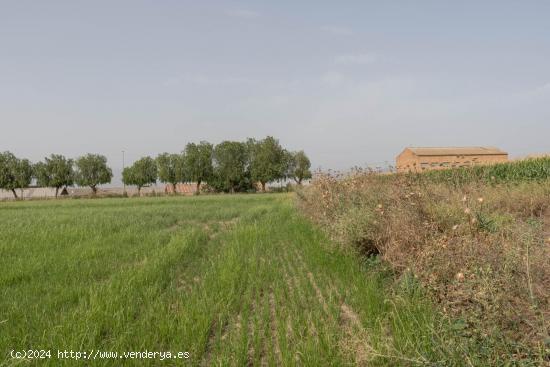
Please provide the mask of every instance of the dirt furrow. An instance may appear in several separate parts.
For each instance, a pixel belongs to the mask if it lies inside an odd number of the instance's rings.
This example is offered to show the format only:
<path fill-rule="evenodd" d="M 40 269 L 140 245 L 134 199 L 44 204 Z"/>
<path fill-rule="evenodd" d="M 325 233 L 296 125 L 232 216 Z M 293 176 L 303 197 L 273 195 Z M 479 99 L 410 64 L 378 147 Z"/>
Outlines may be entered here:
<path fill-rule="evenodd" d="M 329 308 L 327 300 L 323 294 L 320 287 L 319 287 L 315 277 L 313 273 L 309 269 L 307 265 L 304 261 L 301 255 L 298 251 L 295 251 L 295 255 L 299 263 L 303 269 L 307 272 L 307 276 L 310 284 L 314 290 L 318 301 L 321 305 L 325 313 L 330 316 Z"/>
<path fill-rule="evenodd" d="M 327 302 L 316 281 L 313 274 L 310 272 L 308 272 L 307 275 L 310 283 L 314 289 L 315 290 L 318 302 L 322 305 L 324 311 L 328 316 L 329 314 L 329 310 Z"/>
<path fill-rule="evenodd" d="M 256 299 L 253 299 L 250 309 L 250 313 L 248 318 L 247 329 L 248 337 L 247 366 L 254 366 L 255 362 L 255 352 L 254 342 L 256 330 L 255 329 L 255 321 L 257 309 Z"/>
<path fill-rule="evenodd" d="M 296 269 L 295 265 L 292 261 L 287 258 L 286 254 L 283 254 L 284 263 L 286 268 L 285 269 L 285 277 L 287 277 L 287 284 L 289 291 L 291 295 L 295 294 L 297 296 L 298 300 L 302 307 L 306 305 L 307 301 L 305 297 L 304 291 L 300 285 L 300 283 L 297 278 L 296 273 Z M 296 299 L 293 296 L 292 299 Z"/>
<path fill-rule="evenodd" d="M 340 323 L 344 336 L 340 342 L 340 346 L 344 353 L 350 356 L 354 359 L 354 363 L 359 366 L 367 366 L 372 358 L 374 350 L 369 343 L 369 335 L 362 325 L 359 315 L 347 304 L 343 303 L 340 310 Z"/>
<path fill-rule="evenodd" d="M 278 326 L 277 320 L 276 307 L 276 302 L 274 293 L 271 289 L 269 296 L 270 316 L 271 335 L 274 352 L 277 362 L 277 366 L 282 366 L 282 355 L 279 343 L 279 335 L 277 326 Z"/>
<path fill-rule="evenodd" d="M 214 318 L 208 332 L 208 337 L 205 351 L 202 359 L 201 366 L 210 366 L 212 357 L 214 348 L 218 334 L 217 330 L 219 325 L 219 320 L 215 319 Z M 222 329 L 221 333 L 222 335 L 226 332 L 227 326 L 227 322 L 222 323 Z"/>

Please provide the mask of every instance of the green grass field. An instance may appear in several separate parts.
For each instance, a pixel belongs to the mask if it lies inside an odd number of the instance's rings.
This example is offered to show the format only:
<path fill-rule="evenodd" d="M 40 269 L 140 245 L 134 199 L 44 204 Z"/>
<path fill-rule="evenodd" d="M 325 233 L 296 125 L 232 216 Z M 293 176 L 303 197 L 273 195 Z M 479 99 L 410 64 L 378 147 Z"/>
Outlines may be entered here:
<path fill-rule="evenodd" d="M 406 278 L 396 284 L 389 271 L 375 261 L 361 261 L 357 256 L 337 250 L 321 232 L 296 212 L 291 195 L 266 194 L 189 197 L 49 201 L 0 203 L 0 292 L 0 365 L 172 366 L 177 365 L 285 365 L 333 366 L 362 364 L 391 366 L 436 363 L 443 365 L 482 364 L 474 359 L 464 359 L 465 350 L 446 334 L 446 324 L 438 318 L 412 279 Z M 88 360 L 58 359 L 57 350 L 86 352 L 89 359 L 97 350 L 110 352 L 153 351 L 190 352 L 188 360 L 130 359 L 102 359 Z M 13 359 L 10 352 L 29 350 L 51 350 L 51 359 L 29 360 Z"/>

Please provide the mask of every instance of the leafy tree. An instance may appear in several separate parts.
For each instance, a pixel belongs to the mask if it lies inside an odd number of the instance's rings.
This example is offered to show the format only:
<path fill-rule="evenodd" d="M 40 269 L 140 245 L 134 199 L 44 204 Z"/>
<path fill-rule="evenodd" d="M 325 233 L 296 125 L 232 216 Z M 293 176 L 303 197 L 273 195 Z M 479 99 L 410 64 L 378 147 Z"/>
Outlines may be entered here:
<path fill-rule="evenodd" d="M 277 140 L 270 136 L 260 141 L 249 140 L 250 156 L 250 168 L 251 176 L 253 180 L 261 183 L 263 192 L 265 192 L 265 187 L 268 182 L 284 178 L 286 165 L 285 164 L 285 151 L 281 146 Z"/>
<path fill-rule="evenodd" d="M 137 186 L 138 190 L 138 195 L 141 195 L 141 188 L 156 183 L 158 170 L 157 169 L 157 165 L 154 159 L 150 157 L 144 157 L 139 160 L 135 162 L 132 166 L 128 167 L 123 170 L 122 175 L 123 182 L 127 185 L 133 185 Z"/>
<path fill-rule="evenodd" d="M 126 185 L 135 185 L 136 180 L 134 172 L 133 166 L 129 166 L 131 167 L 125 167 L 122 172 L 122 182 Z M 142 187 L 138 187 L 138 193 L 140 192 L 141 188 Z"/>
<path fill-rule="evenodd" d="M 164 183 L 168 183 L 172 184 L 175 191 L 176 184 L 184 181 L 184 159 L 183 155 L 175 154 L 164 153 L 159 155 L 156 159 L 158 170 L 158 174 L 160 181 Z"/>
<path fill-rule="evenodd" d="M 18 198 L 16 191 L 18 188 L 22 190 L 29 186 L 32 180 L 33 172 L 32 166 L 29 160 L 25 159 L 19 159 L 10 152 L 0 153 L 0 188 L 11 191 L 16 199 Z"/>
<path fill-rule="evenodd" d="M 231 141 L 225 141 L 215 146 L 213 153 L 214 180 L 213 186 L 220 190 L 233 192 L 242 190 L 246 185 L 249 180 L 247 167 L 248 163 L 248 151 L 246 143 Z"/>
<path fill-rule="evenodd" d="M 94 154 L 88 154 L 81 157 L 76 160 L 76 173 L 75 171 L 76 183 L 80 186 L 88 186 L 92 189 L 94 196 L 97 192 L 97 186 L 103 184 L 110 183 L 113 176 L 112 171 L 107 165 L 107 159 L 105 156 Z"/>
<path fill-rule="evenodd" d="M 288 161 L 287 174 L 290 178 L 294 179 L 297 184 L 301 186 L 303 179 L 310 179 L 312 176 L 310 169 L 311 165 L 310 161 L 306 154 L 302 151 L 290 153 Z"/>
<path fill-rule="evenodd" d="M 55 196 L 57 197 L 60 188 L 65 188 L 74 184 L 73 159 L 68 159 L 62 155 L 53 154 L 45 158 L 44 162 L 40 162 L 35 165 L 35 172 L 38 186 L 47 187 L 52 187 L 56 189 Z"/>
<path fill-rule="evenodd" d="M 210 180 L 213 175 L 213 166 L 212 162 L 213 154 L 213 145 L 207 142 L 203 141 L 198 144 L 192 143 L 187 144 L 184 155 L 186 172 L 188 177 L 192 182 L 196 182 L 196 193 L 200 194 L 200 186 L 202 182 Z"/>
<path fill-rule="evenodd" d="M 34 174 L 34 168 L 31 162 L 27 159 L 19 159 L 16 170 L 16 183 L 18 188 L 21 189 L 21 193 L 23 194 L 23 189 L 29 187 L 32 181 Z"/>

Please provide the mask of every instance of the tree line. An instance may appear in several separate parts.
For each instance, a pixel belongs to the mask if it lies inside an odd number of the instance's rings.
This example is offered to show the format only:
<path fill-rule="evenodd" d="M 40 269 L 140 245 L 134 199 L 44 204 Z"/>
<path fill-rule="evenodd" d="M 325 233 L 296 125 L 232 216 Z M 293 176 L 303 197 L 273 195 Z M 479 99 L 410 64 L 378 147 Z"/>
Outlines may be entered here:
<path fill-rule="evenodd" d="M 124 184 L 136 186 L 139 194 L 142 188 L 154 184 L 158 181 L 175 186 L 180 183 L 196 183 L 196 193 L 200 192 L 201 184 L 206 183 L 211 190 L 218 192 L 240 192 L 255 191 L 257 183 L 265 192 L 267 183 L 279 180 L 293 179 L 299 186 L 303 180 L 311 178 L 310 160 L 303 151 L 292 152 L 283 148 L 277 139 L 269 136 L 261 140 L 249 139 L 243 142 L 235 141 L 224 141 L 216 145 L 203 141 L 199 143 L 188 143 L 182 153 L 163 153 L 154 158 L 147 156 L 138 160 L 132 165 L 123 169 L 122 180 Z M 97 154 L 88 154 L 75 159 L 70 159 L 58 154 L 52 154 L 43 161 L 33 164 L 27 159 L 18 158 L 10 152 L 2 152 L 0 156 L 0 189 L 10 190 L 17 199 L 17 191 L 30 187 L 34 180 L 37 186 L 55 188 L 55 197 L 62 190 L 74 185 L 89 187 L 95 195 L 98 185 L 110 183 L 113 177 L 112 170 L 107 166 L 107 157 Z"/>

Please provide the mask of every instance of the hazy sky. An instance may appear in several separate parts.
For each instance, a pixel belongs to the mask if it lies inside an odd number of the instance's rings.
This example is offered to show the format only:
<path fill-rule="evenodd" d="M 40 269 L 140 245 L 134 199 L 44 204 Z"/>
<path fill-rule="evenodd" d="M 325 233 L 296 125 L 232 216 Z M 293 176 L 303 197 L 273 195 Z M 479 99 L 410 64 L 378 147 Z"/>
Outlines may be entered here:
<path fill-rule="evenodd" d="M 125 149 L 127 164 L 144 155 L 181 151 L 188 141 L 258 138 L 273 134 L 289 149 L 305 149 L 315 167 L 340 169 L 392 160 L 406 146 L 495 145 L 515 156 L 550 150 L 550 1 L 238 1 L 97 1 L 50 1 L 0 0 L 0 148 L 36 161 L 53 152 L 73 157 L 90 151 L 106 155 L 115 171 L 121 170 L 121 150 Z"/>

